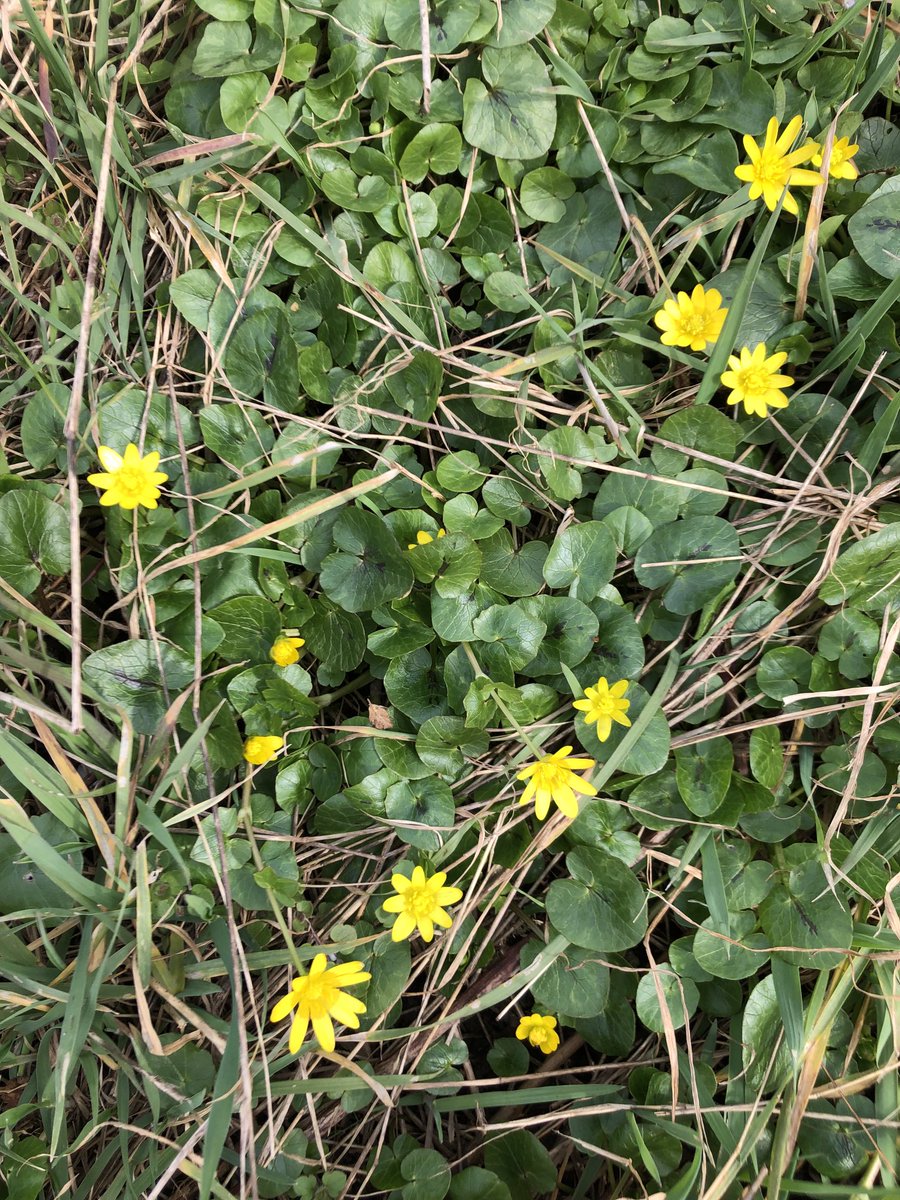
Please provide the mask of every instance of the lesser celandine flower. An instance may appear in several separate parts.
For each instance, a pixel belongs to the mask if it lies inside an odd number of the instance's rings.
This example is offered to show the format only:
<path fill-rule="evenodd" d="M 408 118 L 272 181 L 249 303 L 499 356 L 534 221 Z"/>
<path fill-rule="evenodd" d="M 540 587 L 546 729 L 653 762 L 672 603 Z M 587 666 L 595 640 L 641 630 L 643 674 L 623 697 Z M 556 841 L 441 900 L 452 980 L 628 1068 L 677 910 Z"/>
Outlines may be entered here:
<path fill-rule="evenodd" d="M 425 942 L 432 942 L 435 925 L 445 928 L 451 927 L 452 919 L 444 910 L 444 906 L 459 901 L 464 893 L 458 888 L 444 886 L 447 876 L 445 872 L 438 872 L 428 877 L 421 866 L 415 866 L 411 879 L 397 872 L 392 875 L 391 884 L 396 894 L 384 902 L 384 911 L 397 915 L 392 930 L 392 940 L 396 942 L 408 938 L 418 928 Z"/>
<path fill-rule="evenodd" d="M 418 547 L 432 543 L 436 537 L 427 531 L 418 531 L 416 535 L 416 542 L 412 543 L 408 543 L 408 549 L 414 549 Z M 436 535 L 438 539 L 446 536 L 446 532 L 443 528 L 439 528 Z"/>
<path fill-rule="evenodd" d="M 584 698 L 574 702 L 573 707 L 585 713 L 584 721 L 588 724 L 596 722 L 598 739 L 603 742 L 609 738 L 613 721 L 626 727 L 631 725 L 630 720 L 625 714 L 630 706 L 630 701 L 623 698 L 630 682 L 622 679 L 610 686 L 605 677 L 599 677 L 596 687 L 586 687 Z"/>
<path fill-rule="evenodd" d="M 545 1054 L 549 1054 L 556 1050 L 560 1043 L 560 1038 L 556 1030 L 557 1022 L 555 1016 L 535 1014 L 521 1017 L 516 1033 L 517 1040 L 528 1040 L 530 1045 L 539 1049 Z"/>
<path fill-rule="evenodd" d="M 762 147 L 749 135 L 744 135 L 743 144 L 750 161 L 735 168 L 736 178 L 751 184 L 749 198 L 753 200 L 762 197 L 767 208 L 773 212 L 784 192 L 783 210 L 795 216 L 799 210 L 796 200 L 786 188 L 793 186 L 816 186 L 822 182 L 822 177 L 816 172 L 800 168 L 799 164 L 810 161 L 815 153 L 814 144 L 807 144 L 796 150 L 790 150 L 802 127 L 802 118 L 798 115 L 791 119 L 779 137 L 778 119 L 774 117 L 769 121 Z"/>
<path fill-rule="evenodd" d="M 843 137 L 834 141 L 829 163 L 829 176 L 835 179 L 852 181 L 858 178 L 859 174 L 858 168 L 851 160 L 859 150 L 859 144 L 850 144 L 848 137 Z M 811 160 L 813 166 L 821 168 L 823 164 L 823 147 L 815 142 L 810 142 L 808 146 L 814 150 Z"/>
<path fill-rule="evenodd" d="M 660 340 L 664 345 L 686 347 L 696 351 L 704 351 L 708 345 L 714 344 L 720 335 L 728 310 L 722 306 L 722 294 L 716 289 L 707 290 L 698 283 L 690 294 L 680 290 L 675 298 L 667 299 L 662 308 L 654 315 L 654 322 L 663 332 Z"/>
<path fill-rule="evenodd" d="M 729 369 L 721 375 L 721 383 L 732 390 L 726 400 L 730 404 L 743 403 L 747 414 L 763 417 L 767 416 L 769 408 L 786 408 L 789 401 L 782 389 L 795 383 L 793 378 L 780 374 L 779 370 L 787 360 L 787 353 L 781 352 L 767 357 L 765 343 L 759 343 L 752 352 L 748 347 L 742 347 L 739 357 L 732 355 L 728 360 Z"/>
<path fill-rule="evenodd" d="M 305 639 L 298 637 L 286 637 L 282 636 L 276 639 L 269 652 L 271 658 L 278 666 L 283 667 L 297 663 L 299 659 L 299 649 L 305 645 Z"/>
<path fill-rule="evenodd" d="M 517 779 L 529 781 L 519 803 L 526 804 L 534 797 L 535 814 L 540 821 L 546 819 L 552 801 L 569 818 L 574 819 L 578 814 L 578 802 L 575 792 L 590 796 L 597 795 L 597 789 L 576 773 L 596 767 L 595 759 L 587 758 L 569 758 L 573 747 L 567 746 L 526 767 L 518 774 Z"/>
<path fill-rule="evenodd" d="M 244 742 L 243 758 L 252 765 L 264 765 L 273 759 L 277 753 L 284 745 L 284 739 L 279 736 L 271 736 L 259 735 L 250 737 Z"/>
<path fill-rule="evenodd" d="M 100 504 L 104 506 L 117 506 L 130 511 L 140 506 L 156 510 L 160 491 L 157 485 L 168 480 L 169 476 L 157 469 L 160 461 L 160 452 L 153 451 L 142 457 L 136 445 L 129 443 L 123 455 L 107 446 L 99 445 L 97 453 L 105 472 L 89 474 L 86 481 L 102 490 Z"/>
<path fill-rule="evenodd" d="M 359 1015 L 366 1012 L 365 1004 L 342 989 L 371 979 L 371 974 L 361 969 L 363 965 L 360 961 L 351 961 L 328 968 L 326 954 L 320 953 L 314 957 L 308 974 L 294 978 L 289 992 L 273 1008 L 270 1019 L 274 1022 L 280 1021 L 295 1009 L 289 1040 L 289 1050 L 294 1054 L 300 1050 L 310 1022 L 319 1046 L 330 1053 L 335 1047 L 334 1019 L 353 1029 L 359 1029 Z"/>

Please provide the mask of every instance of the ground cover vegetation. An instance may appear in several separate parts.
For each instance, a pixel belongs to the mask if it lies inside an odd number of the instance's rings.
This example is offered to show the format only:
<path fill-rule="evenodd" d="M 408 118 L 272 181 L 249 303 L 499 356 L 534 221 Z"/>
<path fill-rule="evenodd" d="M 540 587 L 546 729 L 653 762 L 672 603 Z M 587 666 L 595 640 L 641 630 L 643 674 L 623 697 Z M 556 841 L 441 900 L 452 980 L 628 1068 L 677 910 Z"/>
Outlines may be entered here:
<path fill-rule="evenodd" d="M 898 6 L 775 0 L 320 0 L 9 1 L 0 12 L 0 362 L 0 1026 L 0 1193 L 9 1200 L 380 1196 L 401 1199 L 898 1197 L 898 1010 L 900 487 L 900 130 L 896 123 Z"/>

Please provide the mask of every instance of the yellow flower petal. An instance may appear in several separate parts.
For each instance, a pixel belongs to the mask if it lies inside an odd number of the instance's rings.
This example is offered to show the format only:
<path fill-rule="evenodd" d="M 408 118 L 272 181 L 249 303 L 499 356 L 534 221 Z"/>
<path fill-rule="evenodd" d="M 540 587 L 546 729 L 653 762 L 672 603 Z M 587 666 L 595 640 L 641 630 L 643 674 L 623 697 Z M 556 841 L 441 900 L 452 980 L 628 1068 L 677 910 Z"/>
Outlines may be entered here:
<path fill-rule="evenodd" d="M 702 284 L 696 284 L 690 294 L 685 291 L 678 291 L 676 299 L 668 299 L 660 312 L 656 313 L 654 320 L 657 326 L 664 330 L 661 339 L 662 344 L 688 347 L 699 352 L 716 341 L 721 331 L 728 310 L 720 308 L 721 295 L 714 290 L 706 291 Z"/>
<path fill-rule="evenodd" d="M 777 154 L 785 156 L 796 139 L 802 127 L 802 118 L 799 114 L 790 120 L 781 134 L 775 142 L 774 147 Z M 777 132 L 778 124 L 776 118 L 772 118 L 769 123 L 769 128 L 774 127 Z"/>
<path fill-rule="evenodd" d="M 292 1023 L 289 1038 L 289 1051 L 294 1054 L 298 1053 L 301 1048 L 307 1032 L 309 1021 L 309 1014 L 303 1008 L 297 1012 Z"/>
<path fill-rule="evenodd" d="M 731 390 L 727 400 L 729 404 L 743 403 L 748 415 L 766 416 L 768 407 L 779 408 L 787 406 L 789 400 L 780 389 L 793 383 L 793 378 L 778 373 L 787 356 L 782 352 L 767 357 L 765 344 L 759 343 L 751 353 L 748 347 L 742 347 L 739 359 L 732 356 L 729 360 L 730 371 L 724 372 L 720 377 L 722 384 Z"/>
<path fill-rule="evenodd" d="M 115 474 L 123 466 L 123 459 L 121 455 L 111 448 L 104 445 L 98 447 L 97 454 L 101 463 L 108 472 Z"/>
<path fill-rule="evenodd" d="M 400 911 L 392 927 L 391 935 L 394 942 L 398 942 L 406 939 L 415 931 L 417 922 L 415 917 L 410 913 L 406 911 Z"/>
<path fill-rule="evenodd" d="M 383 903 L 385 911 L 397 914 L 392 930 L 392 940 L 400 941 L 410 937 L 416 928 L 427 943 L 434 937 L 434 924 L 448 929 L 453 921 L 443 910 L 444 905 L 455 903 L 464 896 L 460 888 L 443 886 L 448 875 L 440 870 L 429 877 L 420 865 L 413 869 L 412 877 L 408 878 L 398 873 L 391 876 L 395 894 Z"/>
<path fill-rule="evenodd" d="M 112 448 L 104 445 L 98 447 L 97 454 L 105 471 L 88 475 L 88 482 L 105 492 L 100 498 L 101 505 L 108 507 L 117 505 L 127 511 L 142 507 L 155 510 L 160 492 L 157 485 L 166 481 L 169 475 L 157 470 L 160 458 L 159 452 L 153 451 L 142 458 L 134 443 L 129 443 L 122 455 Z"/>
<path fill-rule="evenodd" d="M 742 139 L 744 148 L 752 164 L 758 162 L 761 154 L 761 149 L 753 137 L 749 135 L 745 134 Z"/>
<path fill-rule="evenodd" d="M 279 1021 L 286 1017 L 297 1004 L 297 1000 L 292 991 L 286 996 L 281 998 L 272 1009 L 270 1019 L 273 1023 Z"/>
<path fill-rule="evenodd" d="M 333 1024 L 330 1017 L 326 1014 L 319 1016 L 312 1014 L 312 1020 L 313 1030 L 320 1047 L 327 1052 L 333 1052 L 335 1048 L 335 1033 Z"/>

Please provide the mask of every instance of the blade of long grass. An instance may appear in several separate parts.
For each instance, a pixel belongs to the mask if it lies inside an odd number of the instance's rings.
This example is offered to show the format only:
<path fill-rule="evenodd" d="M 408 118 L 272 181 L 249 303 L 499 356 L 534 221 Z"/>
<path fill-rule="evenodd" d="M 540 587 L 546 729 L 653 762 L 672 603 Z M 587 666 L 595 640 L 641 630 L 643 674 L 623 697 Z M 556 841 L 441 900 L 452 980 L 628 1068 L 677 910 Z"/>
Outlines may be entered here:
<path fill-rule="evenodd" d="M 730 305 L 722 331 L 714 346 L 696 397 L 696 404 L 708 404 L 720 385 L 720 376 L 725 370 L 729 356 L 736 347 L 736 338 L 745 314 L 756 279 L 763 264 L 768 246 L 781 214 L 783 197 L 760 231 L 752 254 L 743 271 L 742 277 Z"/>
<path fill-rule="evenodd" d="M 46 840 L 37 830 L 21 806 L 13 798 L 0 796 L 0 825 L 9 833 L 25 855 L 53 882 L 75 900 L 91 909 L 116 907 L 121 901 L 121 897 L 115 892 L 102 887 L 87 879 L 67 862 Z"/>

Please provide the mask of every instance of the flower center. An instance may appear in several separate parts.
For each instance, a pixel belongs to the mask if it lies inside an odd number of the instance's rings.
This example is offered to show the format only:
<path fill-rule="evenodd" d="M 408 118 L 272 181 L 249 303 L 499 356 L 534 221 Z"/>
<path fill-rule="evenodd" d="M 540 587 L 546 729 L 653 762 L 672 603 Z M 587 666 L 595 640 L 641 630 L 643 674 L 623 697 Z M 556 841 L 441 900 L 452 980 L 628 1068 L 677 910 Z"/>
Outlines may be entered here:
<path fill-rule="evenodd" d="M 708 321 L 705 313 L 694 312 L 690 315 L 686 316 L 682 319 L 682 328 L 685 335 L 693 337 L 702 334 L 706 331 Z"/>
<path fill-rule="evenodd" d="M 540 765 L 536 775 L 537 786 L 552 793 L 556 789 L 566 785 L 568 776 L 571 772 L 564 766 L 552 763 Z"/>
<path fill-rule="evenodd" d="M 783 156 L 775 151 L 763 151 L 755 169 L 756 178 L 759 183 L 784 187 L 787 182 L 787 170 Z"/>
<path fill-rule="evenodd" d="M 771 390 L 770 373 L 763 367 L 749 367 L 742 370 L 739 374 L 740 387 L 748 396 L 763 396 Z"/>
<path fill-rule="evenodd" d="M 425 885 L 417 886 L 413 885 L 404 893 L 404 902 L 408 913 L 417 919 L 421 917 L 427 918 L 434 912 L 435 906 L 434 893 Z"/>
<path fill-rule="evenodd" d="M 144 468 L 137 466 L 122 466 L 116 473 L 116 482 L 119 490 L 123 497 L 129 500 L 137 499 L 143 493 L 147 486 L 147 474 Z"/>
<path fill-rule="evenodd" d="M 327 979 L 323 973 L 322 975 L 307 977 L 294 984 L 294 992 L 300 1004 L 307 1007 L 312 1018 L 317 1018 L 327 1015 L 337 998 L 337 989 Z"/>

